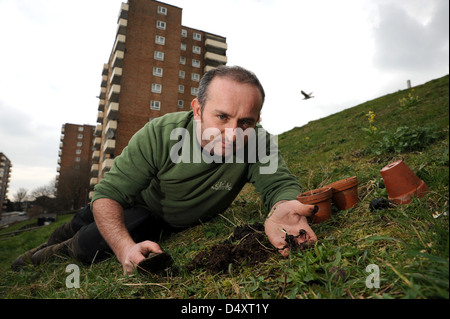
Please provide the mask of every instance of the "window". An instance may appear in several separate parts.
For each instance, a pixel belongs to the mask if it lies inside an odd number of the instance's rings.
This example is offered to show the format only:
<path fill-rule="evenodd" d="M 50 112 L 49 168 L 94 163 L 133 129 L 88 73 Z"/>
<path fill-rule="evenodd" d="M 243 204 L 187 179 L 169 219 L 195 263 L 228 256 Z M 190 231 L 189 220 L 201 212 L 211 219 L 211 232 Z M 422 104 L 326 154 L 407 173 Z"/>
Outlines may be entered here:
<path fill-rule="evenodd" d="M 154 54 L 154 59 L 162 61 L 164 60 L 164 53 L 159 51 L 155 51 Z"/>
<path fill-rule="evenodd" d="M 184 101 L 182 100 L 178 100 L 178 108 L 183 108 L 184 106 Z"/>
<path fill-rule="evenodd" d="M 186 58 L 182 56 L 180 56 L 180 64 L 185 65 L 186 63 Z"/>
<path fill-rule="evenodd" d="M 192 73 L 191 76 L 191 80 L 199 82 L 200 80 L 200 74 L 194 73 Z"/>
<path fill-rule="evenodd" d="M 152 92 L 157 93 L 161 93 L 162 91 L 162 85 L 160 84 L 153 83 L 152 86 Z"/>
<path fill-rule="evenodd" d="M 181 31 L 181 36 L 183 37 L 187 37 L 187 30 L 183 29 Z"/>
<path fill-rule="evenodd" d="M 185 71 L 181 70 L 179 72 L 179 78 L 184 79 L 185 77 Z"/>
<path fill-rule="evenodd" d="M 162 30 L 166 30 L 166 22 L 162 21 L 159 21 L 158 19 L 156 26 L 157 28 Z"/>
<path fill-rule="evenodd" d="M 186 51 L 186 44 L 185 43 L 181 43 L 180 48 L 181 50 Z"/>
<path fill-rule="evenodd" d="M 81 158 L 80 157 L 76 157 L 75 160 L 76 162 L 80 162 L 81 160 Z"/>
<path fill-rule="evenodd" d="M 152 100 L 151 103 L 150 108 L 153 110 L 157 110 L 159 111 L 161 106 L 161 102 L 159 101 Z"/>
<path fill-rule="evenodd" d="M 184 93 L 184 85 L 179 85 L 178 88 L 178 92 L 180 93 Z"/>
<path fill-rule="evenodd" d="M 157 10 L 158 14 L 164 15 L 167 15 L 167 9 L 166 7 L 158 6 L 158 12 Z"/>
<path fill-rule="evenodd" d="M 193 59 L 192 62 L 192 66 L 195 67 L 200 68 L 200 61 L 198 60 Z"/>
<path fill-rule="evenodd" d="M 85 131 L 84 130 L 84 127 L 78 127 L 78 131 L 81 132 Z"/>
<path fill-rule="evenodd" d="M 162 77 L 163 75 L 163 69 L 159 67 L 153 67 L 153 75 L 155 76 Z"/>
<path fill-rule="evenodd" d="M 201 34 L 199 33 L 194 32 L 193 35 L 193 39 L 196 40 L 201 41 Z"/>
<path fill-rule="evenodd" d="M 157 35 L 156 35 L 155 39 L 155 43 L 158 44 L 164 45 L 165 43 L 165 37 Z"/>
<path fill-rule="evenodd" d="M 81 150 L 77 149 L 76 152 L 77 155 L 80 155 L 81 154 Z"/>
<path fill-rule="evenodd" d="M 191 88 L 191 95 L 196 96 L 198 95 L 198 88 Z"/>
<path fill-rule="evenodd" d="M 201 48 L 198 46 L 193 46 L 193 53 L 200 54 L 201 52 Z"/>
<path fill-rule="evenodd" d="M 78 134 L 77 138 L 79 139 L 83 139 L 83 134 Z"/>
<path fill-rule="evenodd" d="M 77 147 L 81 147 L 82 146 L 82 142 L 77 142 Z"/>

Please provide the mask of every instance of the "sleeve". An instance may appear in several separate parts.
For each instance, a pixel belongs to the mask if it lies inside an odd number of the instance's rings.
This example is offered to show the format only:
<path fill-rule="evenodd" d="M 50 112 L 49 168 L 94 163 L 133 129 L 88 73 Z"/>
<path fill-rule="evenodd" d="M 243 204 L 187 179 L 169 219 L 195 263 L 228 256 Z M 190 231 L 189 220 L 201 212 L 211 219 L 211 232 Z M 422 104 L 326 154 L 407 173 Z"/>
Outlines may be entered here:
<path fill-rule="evenodd" d="M 132 206 L 136 197 L 143 189 L 147 188 L 151 180 L 156 174 L 156 167 L 154 153 L 151 146 L 157 144 L 154 132 L 151 125 L 148 123 L 134 135 L 130 140 L 127 147 L 125 147 L 120 155 L 114 159 L 113 166 L 95 187 L 91 205 L 98 199 L 103 198 L 108 198 L 116 201 L 121 204 L 123 208 L 128 208 Z"/>
<path fill-rule="evenodd" d="M 277 137 L 271 135 L 261 128 L 258 128 L 258 159 L 256 163 L 250 164 L 248 175 L 248 181 L 252 183 L 261 195 L 261 199 L 268 212 L 276 202 L 283 200 L 295 200 L 297 195 L 301 193 L 301 186 L 298 180 L 288 169 L 278 149 Z M 265 149 L 266 154 L 261 154 L 260 149 Z"/>

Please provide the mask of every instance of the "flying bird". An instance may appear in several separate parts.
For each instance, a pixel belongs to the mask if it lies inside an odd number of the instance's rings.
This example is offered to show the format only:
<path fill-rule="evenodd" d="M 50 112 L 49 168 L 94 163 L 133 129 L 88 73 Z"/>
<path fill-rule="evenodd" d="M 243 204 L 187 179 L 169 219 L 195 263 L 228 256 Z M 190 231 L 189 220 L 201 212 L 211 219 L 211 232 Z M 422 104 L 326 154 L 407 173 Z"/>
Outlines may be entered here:
<path fill-rule="evenodd" d="M 312 92 L 308 94 L 306 93 L 302 90 L 301 92 L 304 96 L 304 100 L 309 99 L 314 97 L 313 95 L 312 97 L 312 93 L 314 92 Z"/>

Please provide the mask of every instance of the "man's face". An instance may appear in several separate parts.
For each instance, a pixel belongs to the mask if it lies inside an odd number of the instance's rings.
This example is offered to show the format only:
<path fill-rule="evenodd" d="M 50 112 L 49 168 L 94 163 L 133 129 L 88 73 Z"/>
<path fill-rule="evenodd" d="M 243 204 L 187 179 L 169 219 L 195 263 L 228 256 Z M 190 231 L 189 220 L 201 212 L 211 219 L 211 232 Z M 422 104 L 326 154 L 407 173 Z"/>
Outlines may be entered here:
<path fill-rule="evenodd" d="M 211 82 L 208 88 L 207 95 L 207 100 L 202 111 L 198 99 L 194 99 L 192 103 L 194 118 L 197 122 L 197 137 L 201 142 L 201 146 L 215 155 L 222 156 L 230 156 L 231 152 L 235 153 L 236 149 L 242 147 L 239 142 L 244 141 L 245 144 L 248 137 L 239 138 L 239 127 L 243 131 L 249 128 L 253 129 L 259 120 L 262 106 L 262 97 L 257 87 L 253 85 L 239 83 L 231 79 L 224 77 L 215 77 Z"/>

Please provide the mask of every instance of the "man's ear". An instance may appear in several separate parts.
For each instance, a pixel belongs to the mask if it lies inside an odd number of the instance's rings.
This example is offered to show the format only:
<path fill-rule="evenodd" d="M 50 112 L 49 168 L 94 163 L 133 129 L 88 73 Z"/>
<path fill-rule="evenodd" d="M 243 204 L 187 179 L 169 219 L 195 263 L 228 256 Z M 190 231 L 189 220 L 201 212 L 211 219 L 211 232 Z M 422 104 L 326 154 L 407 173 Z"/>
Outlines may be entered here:
<path fill-rule="evenodd" d="M 196 120 L 200 121 L 201 119 L 201 107 L 199 102 L 197 98 L 196 98 L 192 100 L 191 105 L 193 112 L 194 116 L 194 120 Z"/>

